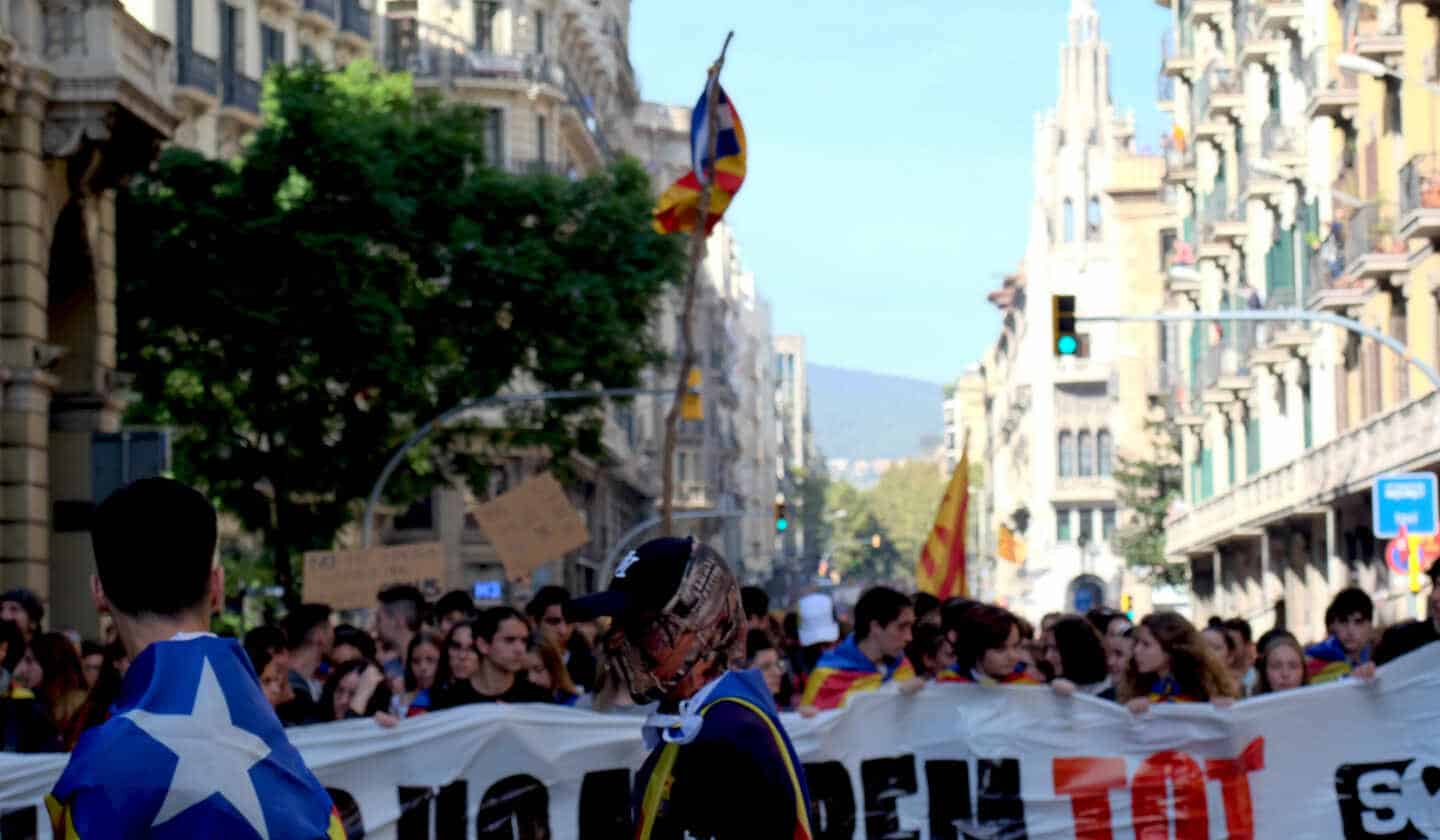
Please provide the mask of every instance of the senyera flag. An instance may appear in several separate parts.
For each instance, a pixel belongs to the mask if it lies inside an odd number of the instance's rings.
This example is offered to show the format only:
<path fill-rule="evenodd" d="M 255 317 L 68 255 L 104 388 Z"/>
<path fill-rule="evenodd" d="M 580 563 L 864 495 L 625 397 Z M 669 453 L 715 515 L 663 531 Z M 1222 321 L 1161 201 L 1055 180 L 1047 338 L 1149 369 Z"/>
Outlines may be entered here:
<path fill-rule="evenodd" d="M 739 117 L 723 87 L 715 83 L 716 103 L 716 141 L 713 161 L 706 156 L 709 130 L 708 88 L 701 96 L 692 115 L 691 140 L 692 169 L 668 188 L 660 197 L 653 212 L 653 226 L 659 233 L 692 232 L 697 222 L 702 191 L 708 182 L 711 186 L 706 234 L 718 223 L 743 184 L 746 172 L 747 149 L 744 131 Z"/>
<path fill-rule="evenodd" d="M 916 577 L 919 590 L 933 594 L 942 601 L 966 595 L 966 527 L 969 485 L 968 476 L 968 435 L 967 431 L 961 458 L 952 476 L 938 511 L 934 526 L 919 559 Z"/>

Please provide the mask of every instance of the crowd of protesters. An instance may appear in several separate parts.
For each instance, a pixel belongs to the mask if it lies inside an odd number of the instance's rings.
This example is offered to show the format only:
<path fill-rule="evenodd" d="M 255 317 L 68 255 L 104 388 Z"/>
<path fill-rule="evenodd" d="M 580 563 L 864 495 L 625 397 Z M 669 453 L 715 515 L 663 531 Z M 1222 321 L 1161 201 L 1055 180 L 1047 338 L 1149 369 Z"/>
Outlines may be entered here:
<path fill-rule="evenodd" d="M 1325 616 L 1328 637 L 1309 646 L 1281 628 L 1256 637 L 1245 619 L 1213 620 L 1199 629 L 1175 612 L 1156 612 L 1136 621 L 1112 609 L 1044 616 L 1038 627 L 999 606 L 958 599 L 943 603 L 925 593 L 911 597 L 883 586 L 866 590 L 842 623 L 829 594 L 803 596 L 790 612 L 773 611 L 765 591 L 748 586 L 740 591 L 747 622 L 744 666 L 759 672 L 777 707 L 807 716 L 843 705 L 852 694 L 895 682 L 903 693 L 919 692 L 926 683 L 1047 684 L 1062 695 L 1086 694 L 1124 704 L 1138 714 L 1154 703 L 1205 702 L 1227 705 L 1237 700 L 1339 679 L 1373 677 L 1376 666 L 1440 638 L 1440 618 L 1399 623 L 1379 631 L 1370 597 L 1354 587 L 1336 595 Z M 379 593 L 370 628 L 341 623 L 329 606 L 304 603 L 276 622 L 247 631 L 242 641 L 264 695 L 286 726 L 368 717 L 388 727 L 404 718 L 475 703 L 543 703 L 590 708 L 603 677 L 602 620 L 579 613 L 565 588 L 545 585 L 520 610 L 507 605 L 478 609 L 468 593 L 455 591 L 429 604 L 413 586 L 395 586 Z M 83 731 L 106 721 L 129 663 L 119 642 L 83 640 L 73 632 L 42 630 L 44 607 L 33 593 L 20 589 L 0 594 L 0 751 L 39 752 L 72 749 Z M 1431 591 L 1431 615 L 1440 617 L 1440 596 Z"/>

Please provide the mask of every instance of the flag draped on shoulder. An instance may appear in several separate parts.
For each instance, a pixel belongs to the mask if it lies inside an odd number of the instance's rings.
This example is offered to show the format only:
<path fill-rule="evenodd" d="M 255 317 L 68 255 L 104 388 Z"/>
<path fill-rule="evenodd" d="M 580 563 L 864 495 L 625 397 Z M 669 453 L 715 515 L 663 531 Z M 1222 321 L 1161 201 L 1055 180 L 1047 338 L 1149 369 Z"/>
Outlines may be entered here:
<path fill-rule="evenodd" d="M 697 224 L 702 193 L 707 183 L 711 186 L 706 234 L 719 222 L 744 181 L 747 163 L 747 147 L 742 123 L 725 90 L 715 80 L 715 148 L 713 158 L 707 154 L 711 117 L 708 106 L 709 87 L 701 96 L 692 114 L 691 137 L 691 170 L 669 187 L 660 197 L 653 212 L 655 229 L 661 233 L 692 232 Z"/>
<path fill-rule="evenodd" d="M 969 485 L 968 436 L 967 432 L 961 459 L 952 476 L 939 508 L 934 526 L 920 556 L 916 577 L 919 590 L 934 595 L 942 601 L 966 595 L 966 529 Z"/>
<path fill-rule="evenodd" d="M 109 721 L 83 734 L 58 782 L 45 801 L 56 837 L 68 840 L 144 837 L 166 840 L 173 838 L 344 840 L 345 832 L 327 791 L 307 768 L 265 698 L 244 650 L 233 640 L 202 634 L 151 644 L 132 663 Z"/>
<path fill-rule="evenodd" d="M 853 693 L 874 690 L 893 680 L 905 681 L 916 676 L 913 667 L 904 656 L 897 660 L 878 666 L 861 651 L 853 635 L 838 646 L 822 654 L 815 669 L 808 678 L 801 702 L 801 706 L 813 706 L 822 710 L 840 708 Z"/>

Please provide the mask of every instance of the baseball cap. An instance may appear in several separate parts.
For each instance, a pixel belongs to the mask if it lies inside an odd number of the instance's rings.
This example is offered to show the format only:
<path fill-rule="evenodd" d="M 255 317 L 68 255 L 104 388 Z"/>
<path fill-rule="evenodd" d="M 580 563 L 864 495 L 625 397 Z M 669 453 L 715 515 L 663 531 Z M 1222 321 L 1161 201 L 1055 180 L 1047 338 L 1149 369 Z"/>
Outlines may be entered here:
<path fill-rule="evenodd" d="M 839 638 L 839 628 L 834 616 L 834 604 L 830 596 L 823 593 L 814 593 L 801 598 L 798 603 L 799 625 L 798 633 L 801 646 L 808 647 L 814 644 L 836 642 Z"/>
<path fill-rule="evenodd" d="M 629 552 L 618 564 L 608 589 L 573 600 L 569 606 L 580 620 L 602 616 L 620 619 L 642 611 L 664 609 L 678 591 L 695 547 L 694 539 L 668 537 L 652 540 Z"/>

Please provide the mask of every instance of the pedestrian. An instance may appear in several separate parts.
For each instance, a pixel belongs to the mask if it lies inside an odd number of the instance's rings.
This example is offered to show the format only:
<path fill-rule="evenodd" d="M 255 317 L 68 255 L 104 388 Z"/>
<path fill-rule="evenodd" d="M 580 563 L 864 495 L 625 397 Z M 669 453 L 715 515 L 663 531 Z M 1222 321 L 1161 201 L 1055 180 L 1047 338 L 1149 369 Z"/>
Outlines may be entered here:
<path fill-rule="evenodd" d="M 376 635 L 381 643 L 377 656 L 368 657 L 379 662 L 387 677 L 396 685 L 403 684 L 405 668 L 405 654 L 412 639 L 419 631 L 426 604 L 423 594 L 416 587 L 409 585 L 394 585 L 386 588 L 378 593 L 379 606 L 376 615 Z"/>
<path fill-rule="evenodd" d="M 635 778 L 635 840 L 680 840 L 689 836 L 722 840 L 809 840 L 809 799 L 803 767 L 786 734 L 762 677 L 754 671 L 731 669 L 743 662 L 746 620 L 734 577 L 719 554 L 692 539 L 662 538 L 644 544 L 623 559 L 608 590 L 580 600 L 585 610 L 614 618 L 605 640 L 607 683 L 628 694 L 634 704 L 660 703 L 644 724 L 643 737 L 651 752 Z"/>
<path fill-rule="evenodd" d="M 598 665 L 591 643 L 583 633 L 576 632 L 577 619 L 589 618 L 575 613 L 571 605 L 572 600 L 568 590 L 558 586 L 550 585 L 541 588 L 526 606 L 526 614 L 544 640 L 561 652 L 572 682 L 583 691 L 594 690 Z"/>
<path fill-rule="evenodd" d="M 1060 615 L 1042 635 L 1044 657 L 1053 674 L 1050 685 L 1062 694 L 1081 693 L 1113 700 L 1113 684 L 1108 674 L 1104 642 L 1091 623 L 1079 615 Z"/>
<path fill-rule="evenodd" d="M 797 633 L 800 650 L 800 672 L 807 680 L 816 667 L 821 656 L 837 644 L 841 637 L 840 628 L 836 619 L 834 603 L 829 595 L 822 593 L 814 593 L 805 596 L 798 602 Z"/>
<path fill-rule="evenodd" d="M 937 597 L 927 592 L 917 592 L 911 600 L 916 617 L 916 626 L 928 625 L 938 627 L 941 622 L 940 611 L 941 603 Z"/>
<path fill-rule="evenodd" d="M 543 639 L 538 639 L 532 635 L 529 641 L 526 661 L 527 677 L 534 686 L 550 693 L 552 703 L 565 706 L 575 706 L 584 692 L 575 685 L 571 679 L 560 652 L 554 645 Z"/>
<path fill-rule="evenodd" d="M 18 626 L 27 642 L 41 630 L 45 609 L 39 597 L 31 590 L 22 587 L 9 590 L 0 594 L 0 621 L 12 621 Z"/>
<path fill-rule="evenodd" d="M 275 625 L 262 625 L 247 632 L 243 641 L 243 646 L 259 679 L 261 689 L 272 708 L 278 709 L 294 699 L 294 689 L 289 680 L 290 666 L 290 657 L 288 645 L 282 629 Z"/>
<path fill-rule="evenodd" d="M 855 631 L 843 643 L 823 654 L 807 681 L 800 705 L 802 715 L 840 707 L 855 693 L 875 690 L 892 681 L 902 684 L 908 693 L 913 693 L 923 684 L 905 656 L 905 648 L 911 641 L 914 622 L 914 612 L 908 597 L 888 587 L 876 586 L 864 592 L 854 607 Z"/>
<path fill-rule="evenodd" d="M 750 629 L 746 635 L 746 667 L 759 673 L 766 686 L 777 709 L 783 710 L 788 708 L 791 698 L 783 695 L 786 689 L 786 665 L 772 637 L 766 630 Z"/>
<path fill-rule="evenodd" d="M 431 694 L 435 690 L 443 659 L 444 638 L 432 632 L 422 631 L 412 639 L 406 655 L 405 693 L 401 695 L 394 711 L 398 717 L 412 717 L 428 712 L 432 702 Z"/>
<path fill-rule="evenodd" d="M 1254 640 L 1253 629 L 1249 621 L 1241 617 L 1234 617 L 1223 622 L 1224 631 L 1231 638 L 1235 652 L 1231 665 L 1232 675 L 1242 691 L 1242 696 L 1249 696 L 1257 684 L 1258 674 L 1255 667 L 1258 656 L 1258 650 Z"/>
<path fill-rule="evenodd" d="M 741 595 L 742 605 L 745 611 L 748 629 L 769 632 L 770 628 L 769 619 L 770 597 L 763 589 L 753 586 L 746 586 L 741 588 Z"/>
<path fill-rule="evenodd" d="M 993 685 L 1039 684 L 1023 666 L 1022 636 L 1020 623 L 1017 617 L 1004 608 L 988 604 L 981 604 L 954 614 L 960 623 L 946 628 L 947 634 L 956 640 L 956 662 L 951 668 L 937 676 L 937 682 Z"/>
<path fill-rule="evenodd" d="M 1377 667 L 1388 663 L 1435 641 L 1432 625 L 1430 621 L 1407 620 L 1386 628 L 1375 648 L 1374 662 Z"/>
<path fill-rule="evenodd" d="M 433 699 L 432 708 L 438 710 L 476 703 L 500 702 L 509 703 L 535 702 L 542 703 L 552 700 L 547 692 L 529 683 L 526 665 L 526 650 L 531 628 L 519 611 L 507 606 L 497 606 L 483 611 L 471 626 L 474 646 L 480 657 L 478 669 L 466 680 L 456 680 L 441 688 Z"/>
<path fill-rule="evenodd" d="M 953 667 L 956 658 L 954 648 L 944 630 L 938 623 L 916 623 L 912 631 L 912 640 L 906 651 L 906 656 L 918 676 L 927 679 L 935 679 L 939 674 Z M 938 609 L 931 614 L 938 615 Z"/>
<path fill-rule="evenodd" d="M 437 672 L 435 686 L 430 692 L 431 709 L 437 695 L 447 687 L 456 682 L 468 680 L 479 668 L 479 654 L 474 645 L 473 621 L 452 626 L 444 642 L 443 653 Z"/>
<path fill-rule="evenodd" d="M 323 690 L 320 705 L 325 720 L 332 721 L 360 718 L 371 718 L 382 712 L 388 713 L 391 707 L 391 693 L 387 679 L 381 667 L 371 660 L 353 659 L 335 668 L 328 676 Z"/>
<path fill-rule="evenodd" d="M 1351 587 L 1338 592 L 1325 612 L 1325 623 L 1330 635 L 1325 640 L 1306 649 L 1311 684 L 1320 684 L 1339 679 L 1352 674 L 1362 678 L 1373 677 L 1375 665 L 1371 660 L 1371 643 L 1374 630 L 1374 603 L 1362 589 Z"/>
<path fill-rule="evenodd" d="M 1135 642 L 1130 665 L 1117 697 L 1135 714 L 1142 714 L 1154 703 L 1212 702 L 1222 707 L 1232 704 L 1238 693 L 1224 664 L 1214 656 L 1206 643 L 1188 620 L 1173 612 L 1157 612 L 1145 617 L 1135 629 Z"/>
<path fill-rule="evenodd" d="M 288 677 L 295 698 L 277 710 L 281 718 L 288 726 L 316 722 L 323 718 L 319 702 L 324 683 L 322 669 L 333 648 L 335 635 L 331 622 L 331 609 L 324 604 L 303 604 L 288 612 L 281 624 L 289 647 L 290 671 Z"/>
<path fill-rule="evenodd" d="M 93 690 L 99 679 L 104 662 L 104 648 L 100 643 L 90 640 L 83 640 L 80 649 L 80 657 L 83 679 L 87 690 Z"/>
<path fill-rule="evenodd" d="M 97 573 L 90 582 L 97 608 L 114 616 L 118 635 L 132 660 L 110 721 L 85 732 L 47 801 L 56 837 L 252 837 L 341 838 L 344 833 L 328 793 L 304 764 L 269 707 L 240 643 L 209 634 L 210 617 L 223 604 L 224 571 L 214 560 L 218 525 L 214 510 L 202 494 L 171 479 L 153 478 L 135 482 L 110 495 L 93 513 L 90 529 Z"/>
<path fill-rule="evenodd" d="M 1310 680 L 1303 649 L 1297 638 L 1284 630 L 1275 630 L 1262 638 L 1261 654 L 1257 662 L 1257 680 L 1254 695 L 1261 695 L 1299 688 L 1309 684 Z"/>
<path fill-rule="evenodd" d="M 450 629 L 457 624 L 467 623 L 475 618 L 474 601 L 470 593 L 462 590 L 452 590 L 441 597 L 434 607 L 435 629 L 442 639 L 448 636 Z"/>
<path fill-rule="evenodd" d="M 334 668 L 353 660 L 362 659 L 376 661 L 379 652 L 374 638 L 368 633 L 348 623 L 343 623 L 335 626 L 333 630 L 333 639 L 327 663 L 330 668 Z"/>
<path fill-rule="evenodd" d="M 68 638 L 59 632 L 47 632 L 32 636 L 15 675 L 20 684 L 30 689 L 42 703 L 61 738 L 65 749 L 73 749 L 84 727 L 84 717 L 81 713 L 88 693 L 79 657 L 74 646 Z"/>
<path fill-rule="evenodd" d="M 14 621 L 0 620 L 0 752 L 30 753 L 63 751 L 63 746 L 59 735 L 41 703 L 30 690 L 12 679 L 11 675 L 18 665 L 25 652 L 26 645 L 22 631 Z"/>

